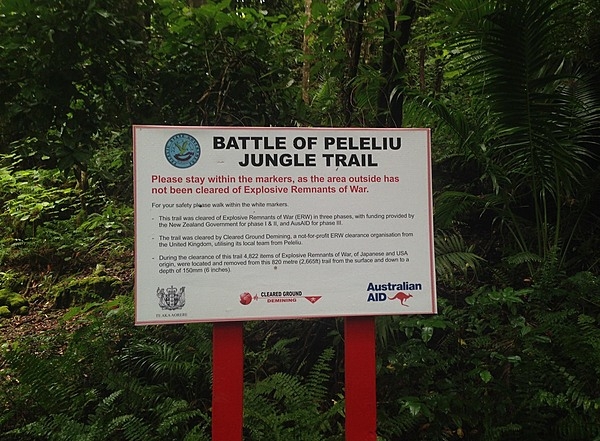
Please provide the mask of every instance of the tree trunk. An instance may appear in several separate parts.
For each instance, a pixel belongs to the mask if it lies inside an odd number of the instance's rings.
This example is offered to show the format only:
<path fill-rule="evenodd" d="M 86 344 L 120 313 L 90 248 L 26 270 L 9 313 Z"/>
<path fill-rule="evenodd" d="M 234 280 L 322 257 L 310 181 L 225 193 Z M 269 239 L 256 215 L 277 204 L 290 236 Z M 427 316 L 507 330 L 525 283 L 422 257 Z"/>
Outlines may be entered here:
<path fill-rule="evenodd" d="M 366 9 L 364 0 L 361 0 L 356 11 L 356 17 L 347 16 L 345 26 L 345 37 L 349 58 L 349 63 L 347 71 L 347 76 L 343 90 L 343 102 L 344 120 L 346 126 L 351 126 L 353 122 L 354 108 L 354 104 L 352 96 L 352 82 L 356 77 L 358 73 L 358 68 L 360 61 L 361 52 L 363 41 L 363 33 L 365 10 Z M 349 5 L 354 9 L 353 3 Z"/>
<path fill-rule="evenodd" d="M 415 0 L 411 0 L 401 4 L 386 3 L 384 14 L 388 25 L 384 31 L 384 37 L 381 67 L 381 75 L 384 81 L 378 97 L 378 113 L 377 122 L 380 127 L 402 127 L 404 96 L 404 82 L 402 75 L 406 68 L 405 48 L 409 40 L 411 27 L 416 13 L 416 4 Z M 396 22 L 397 11 L 401 11 L 397 16 L 410 17 Z"/>
<path fill-rule="evenodd" d="M 307 32 L 307 30 L 312 21 L 312 0 L 305 0 L 305 9 L 306 19 L 304 27 L 304 31 L 302 47 L 303 57 L 304 55 L 302 70 L 302 98 L 304 103 L 308 106 L 310 99 L 309 93 L 310 81 L 310 69 L 311 65 L 309 57 L 310 53 L 310 38 Z"/>

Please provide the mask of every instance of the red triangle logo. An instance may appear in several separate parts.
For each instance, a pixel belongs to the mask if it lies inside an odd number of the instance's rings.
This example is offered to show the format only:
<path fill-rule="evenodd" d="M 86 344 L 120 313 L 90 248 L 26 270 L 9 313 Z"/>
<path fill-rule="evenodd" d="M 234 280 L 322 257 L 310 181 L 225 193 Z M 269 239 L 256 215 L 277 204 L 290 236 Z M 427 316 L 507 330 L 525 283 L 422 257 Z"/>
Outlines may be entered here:
<path fill-rule="evenodd" d="M 314 304 L 315 303 L 323 296 L 305 296 L 304 298 L 308 300 L 309 301 Z"/>

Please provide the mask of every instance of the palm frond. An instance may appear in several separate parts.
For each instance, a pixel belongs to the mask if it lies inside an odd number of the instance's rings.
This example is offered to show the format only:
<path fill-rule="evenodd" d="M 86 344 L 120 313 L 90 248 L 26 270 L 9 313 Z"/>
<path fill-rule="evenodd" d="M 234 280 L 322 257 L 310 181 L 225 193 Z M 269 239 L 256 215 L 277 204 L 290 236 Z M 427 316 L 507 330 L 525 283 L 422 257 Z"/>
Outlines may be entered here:
<path fill-rule="evenodd" d="M 528 251 L 525 251 L 506 257 L 505 260 L 509 266 L 514 267 L 524 264 L 531 263 L 538 263 L 542 262 L 542 257 L 539 255 Z"/>
<path fill-rule="evenodd" d="M 435 253 L 436 272 L 439 278 L 448 281 L 456 279 L 458 273 L 465 277 L 471 271 L 475 272 L 483 259 L 475 253 L 473 245 L 467 245 L 462 237 L 457 234 L 442 234 L 441 236 L 437 236 L 434 241 Z"/>
<path fill-rule="evenodd" d="M 561 33 L 567 28 L 578 3 L 571 0 L 501 0 L 481 2 L 476 0 L 449 0 L 443 5 L 455 34 L 448 47 L 454 53 L 473 95 L 484 98 L 490 113 L 489 122 L 493 123 L 493 136 L 486 138 L 484 146 L 474 157 L 482 169 L 482 175 L 493 187 L 496 194 L 504 196 L 504 209 L 508 215 L 505 219 L 521 250 L 536 253 L 546 259 L 562 239 L 561 235 L 569 235 L 568 225 L 564 225 L 564 200 L 573 198 L 591 172 L 589 165 L 597 140 L 593 136 L 600 123 L 600 104 L 592 82 L 561 47 Z M 532 241 L 527 240 L 529 226 L 519 223 L 516 204 L 531 206 L 534 233 Z"/>
<path fill-rule="evenodd" d="M 469 193 L 456 191 L 446 191 L 436 195 L 434 202 L 434 222 L 437 229 L 446 229 L 451 228 L 456 220 L 459 216 L 469 212 L 474 208 L 481 208 L 483 201 L 478 197 Z"/>
<path fill-rule="evenodd" d="M 575 121 L 572 96 L 564 85 L 575 78 L 572 65 L 556 53 L 551 37 L 567 15 L 563 13 L 569 2 L 561 2 L 558 6 L 553 0 L 540 1 L 503 1 L 494 12 L 481 17 L 480 27 L 457 44 L 460 49 L 470 55 L 466 57 L 469 75 L 481 81 L 475 85 L 487 96 L 489 104 L 497 116 L 498 138 L 493 154 L 505 162 L 505 169 L 515 176 L 536 181 L 540 187 L 556 192 L 556 173 L 560 172 L 561 186 L 565 185 L 583 174 L 584 151 L 573 146 L 570 129 Z"/>

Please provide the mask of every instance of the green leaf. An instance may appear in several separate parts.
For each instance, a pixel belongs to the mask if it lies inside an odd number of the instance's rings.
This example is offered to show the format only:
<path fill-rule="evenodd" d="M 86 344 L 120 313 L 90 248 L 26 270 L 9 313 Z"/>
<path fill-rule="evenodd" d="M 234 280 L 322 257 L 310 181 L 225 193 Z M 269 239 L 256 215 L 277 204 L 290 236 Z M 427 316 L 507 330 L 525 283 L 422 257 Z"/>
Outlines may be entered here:
<path fill-rule="evenodd" d="M 434 332 L 434 328 L 430 326 L 424 326 L 421 331 L 421 337 L 422 341 L 426 343 L 430 341 L 432 337 Z"/>
<path fill-rule="evenodd" d="M 479 375 L 482 381 L 487 384 L 488 383 L 494 378 L 489 370 L 484 370 L 479 372 Z"/>

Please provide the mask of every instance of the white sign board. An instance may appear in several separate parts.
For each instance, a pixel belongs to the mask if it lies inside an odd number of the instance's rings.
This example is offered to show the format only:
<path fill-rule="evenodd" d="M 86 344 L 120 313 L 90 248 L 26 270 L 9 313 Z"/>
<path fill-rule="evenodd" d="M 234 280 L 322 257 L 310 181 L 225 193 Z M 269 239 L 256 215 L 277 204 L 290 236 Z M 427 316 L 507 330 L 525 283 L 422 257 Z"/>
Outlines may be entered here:
<path fill-rule="evenodd" d="M 430 157 L 430 133 L 428 129 L 339 129 L 134 126 L 136 261 L 136 325 L 153 324 L 346 316 L 436 313 Z"/>

